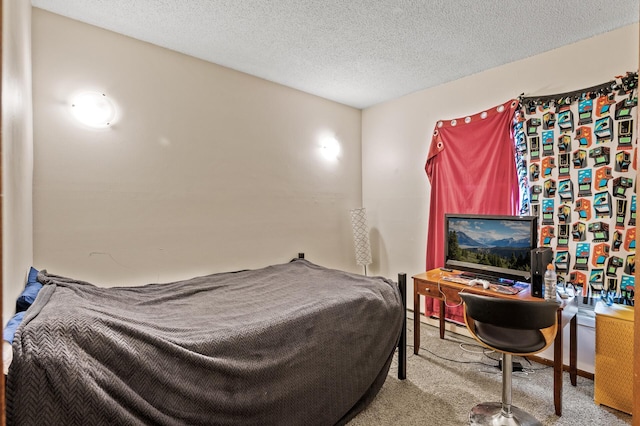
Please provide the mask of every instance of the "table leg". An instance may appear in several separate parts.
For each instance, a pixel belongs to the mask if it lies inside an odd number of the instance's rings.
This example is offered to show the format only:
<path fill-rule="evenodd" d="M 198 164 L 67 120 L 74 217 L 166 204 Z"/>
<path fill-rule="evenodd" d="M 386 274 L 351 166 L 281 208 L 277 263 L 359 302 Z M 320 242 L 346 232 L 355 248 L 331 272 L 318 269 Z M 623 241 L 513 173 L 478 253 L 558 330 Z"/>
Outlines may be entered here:
<path fill-rule="evenodd" d="M 570 322 L 570 374 L 571 384 L 576 387 L 577 383 L 577 315 L 574 315 Z"/>
<path fill-rule="evenodd" d="M 558 327 L 554 343 L 554 400 L 555 412 L 557 416 L 562 416 L 562 383 L 563 361 L 563 339 L 562 318 L 562 310 L 559 309 L 557 315 Z"/>
<path fill-rule="evenodd" d="M 414 310 L 413 317 L 414 324 L 413 322 L 414 336 L 414 354 L 418 354 L 420 345 L 420 296 L 415 290 L 417 287 L 414 282 Z"/>
<path fill-rule="evenodd" d="M 445 328 L 445 302 L 444 300 L 440 300 L 439 320 L 439 324 L 440 338 L 444 340 Z"/>

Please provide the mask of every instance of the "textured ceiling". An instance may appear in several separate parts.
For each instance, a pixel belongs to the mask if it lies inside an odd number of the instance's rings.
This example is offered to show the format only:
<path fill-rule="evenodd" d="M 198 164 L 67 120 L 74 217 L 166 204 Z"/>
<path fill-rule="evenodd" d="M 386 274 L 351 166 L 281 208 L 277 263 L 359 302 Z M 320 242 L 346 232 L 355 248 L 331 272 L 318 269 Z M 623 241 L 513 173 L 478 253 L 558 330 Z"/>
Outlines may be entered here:
<path fill-rule="evenodd" d="M 32 0 L 33 6 L 227 67 L 358 108 L 364 108 L 420 90 L 435 86 L 638 22 L 639 0 L 430 0 L 88 0 Z"/>

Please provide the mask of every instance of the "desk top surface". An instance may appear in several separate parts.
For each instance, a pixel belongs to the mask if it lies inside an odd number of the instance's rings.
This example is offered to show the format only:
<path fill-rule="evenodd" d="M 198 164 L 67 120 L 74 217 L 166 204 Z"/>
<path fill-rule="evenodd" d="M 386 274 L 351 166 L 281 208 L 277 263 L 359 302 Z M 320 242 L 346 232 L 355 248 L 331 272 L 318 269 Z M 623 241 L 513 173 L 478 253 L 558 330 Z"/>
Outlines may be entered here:
<path fill-rule="evenodd" d="M 516 294 L 507 294 L 497 291 L 495 286 L 485 290 L 481 285 L 470 286 L 468 283 L 457 282 L 448 280 L 444 277 L 455 277 L 463 272 L 455 270 L 450 272 L 441 270 L 440 267 L 432 270 L 418 274 L 413 276 L 414 281 L 425 281 L 432 284 L 457 290 L 460 292 L 466 292 L 496 297 L 511 299 L 538 301 L 543 301 L 544 299 L 532 296 L 530 290 L 530 285 Z M 577 312 L 577 300 L 572 295 L 566 299 L 562 299 L 557 296 L 557 301 L 561 304 L 560 308 L 564 308 L 568 305 L 576 305 Z"/>
<path fill-rule="evenodd" d="M 484 295 L 498 297 L 502 297 L 512 299 L 531 299 L 542 300 L 531 296 L 529 286 L 516 294 L 509 294 L 496 291 L 496 286 L 494 285 L 488 289 L 484 289 L 482 285 L 476 285 L 472 286 L 468 284 L 468 280 L 460 280 L 461 282 L 452 281 L 449 279 L 456 279 L 462 271 L 453 270 L 451 273 L 438 268 L 419 274 L 413 276 L 413 280 L 425 281 L 429 283 L 448 288 L 454 289 L 460 292 L 467 292 Z"/>

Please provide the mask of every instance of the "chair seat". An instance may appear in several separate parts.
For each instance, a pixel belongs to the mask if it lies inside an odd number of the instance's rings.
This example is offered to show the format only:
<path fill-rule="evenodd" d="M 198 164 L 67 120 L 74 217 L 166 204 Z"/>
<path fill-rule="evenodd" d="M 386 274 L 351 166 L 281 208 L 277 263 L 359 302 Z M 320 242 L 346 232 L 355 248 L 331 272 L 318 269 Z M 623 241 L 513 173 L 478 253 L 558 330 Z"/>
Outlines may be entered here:
<path fill-rule="evenodd" d="M 494 348 L 498 348 L 502 351 L 508 352 L 516 354 L 521 353 L 531 353 L 536 352 L 545 347 L 546 343 L 544 335 L 538 330 L 512 329 L 493 325 L 476 321 L 475 326 L 476 336 L 486 344 Z"/>

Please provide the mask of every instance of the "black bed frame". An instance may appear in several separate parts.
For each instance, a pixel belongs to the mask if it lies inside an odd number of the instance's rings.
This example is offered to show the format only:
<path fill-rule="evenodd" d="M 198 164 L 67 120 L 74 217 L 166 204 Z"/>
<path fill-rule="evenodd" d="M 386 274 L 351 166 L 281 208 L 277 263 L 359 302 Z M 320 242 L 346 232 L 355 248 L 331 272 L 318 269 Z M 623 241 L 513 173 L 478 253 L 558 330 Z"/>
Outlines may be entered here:
<path fill-rule="evenodd" d="M 398 285 L 403 307 L 404 314 L 403 317 L 403 324 L 400 339 L 398 346 L 398 379 L 402 380 L 406 379 L 406 273 L 398 273 Z"/>

